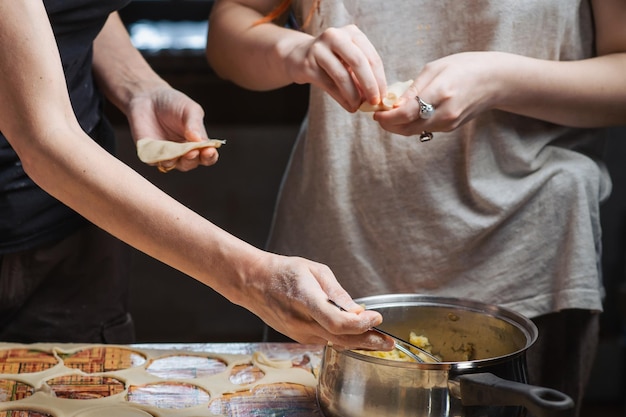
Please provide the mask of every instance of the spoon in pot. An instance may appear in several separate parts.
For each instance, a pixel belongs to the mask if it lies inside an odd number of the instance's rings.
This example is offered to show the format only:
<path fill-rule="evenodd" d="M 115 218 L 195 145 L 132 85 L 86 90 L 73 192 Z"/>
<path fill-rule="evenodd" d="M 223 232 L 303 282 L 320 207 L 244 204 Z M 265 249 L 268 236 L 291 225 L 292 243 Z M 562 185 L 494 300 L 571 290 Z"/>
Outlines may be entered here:
<path fill-rule="evenodd" d="M 394 339 L 394 347 L 412 359 L 419 363 L 425 363 L 426 361 L 416 354 L 409 349 L 412 348 L 416 350 L 421 354 L 422 354 L 431 360 L 428 362 L 440 362 L 440 359 L 426 350 L 407 341 L 388 332 L 376 327 L 372 327 L 371 330 L 375 331 L 381 334 L 385 335 Z M 332 300 L 328 298 L 328 302 L 332 304 L 338 308 L 342 311 L 348 311 L 342 307 Z"/>

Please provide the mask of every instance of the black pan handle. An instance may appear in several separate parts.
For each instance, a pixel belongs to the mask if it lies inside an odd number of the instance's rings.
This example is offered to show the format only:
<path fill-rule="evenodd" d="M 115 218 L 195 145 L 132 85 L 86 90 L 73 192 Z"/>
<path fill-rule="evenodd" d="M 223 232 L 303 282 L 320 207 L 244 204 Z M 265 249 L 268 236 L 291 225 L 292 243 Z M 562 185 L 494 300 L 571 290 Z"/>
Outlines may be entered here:
<path fill-rule="evenodd" d="M 503 379 L 491 373 L 477 373 L 458 376 L 460 384 L 460 393 L 461 401 L 464 406 L 472 406 L 476 405 L 487 406 L 523 406 L 535 417 L 570 417 L 575 415 L 574 401 L 564 393 L 553 389 L 535 386 Z"/>

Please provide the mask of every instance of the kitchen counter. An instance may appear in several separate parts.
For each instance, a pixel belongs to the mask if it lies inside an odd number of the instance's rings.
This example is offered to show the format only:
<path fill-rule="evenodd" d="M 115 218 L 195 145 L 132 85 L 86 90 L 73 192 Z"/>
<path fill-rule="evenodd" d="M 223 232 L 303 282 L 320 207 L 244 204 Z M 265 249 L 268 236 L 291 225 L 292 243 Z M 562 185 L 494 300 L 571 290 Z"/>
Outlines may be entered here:
<path fill-rule="evenodd" d="M 283 416 L 298 417 L 321 416 L 315 397 L 316 378 L 324 346 L 286 343 L 141 344 L 133 345 L 53 344 L 14 344 L 0 343 L 0 416 L 61 417 L 195 417 L 221 415 L 247 417 Z"/>

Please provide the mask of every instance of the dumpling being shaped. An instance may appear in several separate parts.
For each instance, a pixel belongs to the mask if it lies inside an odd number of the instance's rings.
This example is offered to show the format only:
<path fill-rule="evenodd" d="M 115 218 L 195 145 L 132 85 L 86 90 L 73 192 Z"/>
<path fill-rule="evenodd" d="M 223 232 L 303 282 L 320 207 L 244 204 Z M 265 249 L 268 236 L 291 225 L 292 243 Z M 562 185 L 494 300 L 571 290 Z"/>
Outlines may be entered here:
<path fill-rule="evenodd" d="M 142 162 L 150 164 L 175 159 L 194 149 L 200 149 L 208 147 L 213 147 L 218 148 L 227 142 L 223 140 L 214 139 L 198 142 L 177 142 L 165 140 L 160 140 L 149 138 L 143 138 L 137 141 L 137 153 L 139 158 Z"/>
<path fill-rule="evenodd" d="M 388 110 L 392 109 L 394 105 L 409 87 L 413 84 L 413 80 L 406 80 L 408 81 L 394 83 L 388 86 L 387 92 L 386 96 L 382 99 L 380 103 L 372 105 L 372 104 L 365 102 L 360 106 L 359 110 L 365 112 L 372 112 L 384 110 Z"/>

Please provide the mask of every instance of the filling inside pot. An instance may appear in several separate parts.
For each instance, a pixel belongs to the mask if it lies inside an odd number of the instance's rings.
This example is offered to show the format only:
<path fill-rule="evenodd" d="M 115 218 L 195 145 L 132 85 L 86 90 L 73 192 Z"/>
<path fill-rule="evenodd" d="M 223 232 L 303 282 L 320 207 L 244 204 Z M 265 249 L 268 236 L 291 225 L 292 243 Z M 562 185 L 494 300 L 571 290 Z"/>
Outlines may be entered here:
<path fill-rule="evenodd" d="M 460 362 L 490 359 L 509 355 L 527 348 L 535 337 L 532 326 L 518 323 L 519 319 L 492 311 L 483 311 L 442 304 L 424 305 L 402 305 L 394 304 L 389 306 L 385 305 L 367 306 L 380 312 L 385 317 L 381 328 L 387 332 L 404 338 L 441 359 L 442 362 Z M 384 352 L 359 351 L 355 353 L 391 360 L 413 362 L 411 358 L 398 351 Z"/>
<path fill-rule="evenodd" d="M 394 349 L 390 351 L 377 351 L 355 350 L 359 354 L 391 360 L 406 362 L 415 362 L 415 360 L 398 349 Z M 455 361 L 470 361 L 476 359 L 474 344 L 470 342 L 466 342 L 460 344 L 454 348 L 455 356 Z M 434 355 L 433 346 L 426 336 L 415 334 L 417 333 L 411 330 L 408 341 L 412 344 Z M 433 362 L 433 360 L 416 349 L 410 348 L 411 351 L 422 359 L 426 363 Z M 441 355 L 435 354 L 441 361 L 446 360 Z"/>

